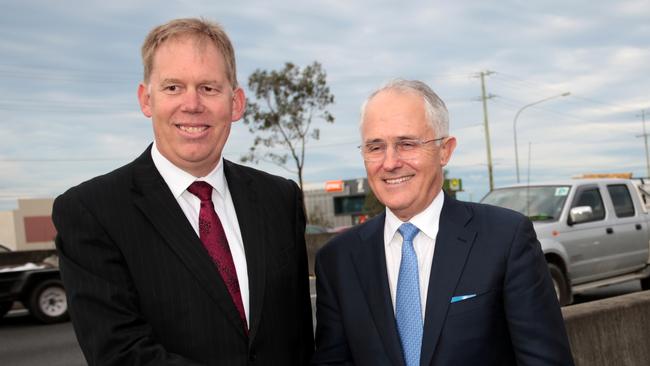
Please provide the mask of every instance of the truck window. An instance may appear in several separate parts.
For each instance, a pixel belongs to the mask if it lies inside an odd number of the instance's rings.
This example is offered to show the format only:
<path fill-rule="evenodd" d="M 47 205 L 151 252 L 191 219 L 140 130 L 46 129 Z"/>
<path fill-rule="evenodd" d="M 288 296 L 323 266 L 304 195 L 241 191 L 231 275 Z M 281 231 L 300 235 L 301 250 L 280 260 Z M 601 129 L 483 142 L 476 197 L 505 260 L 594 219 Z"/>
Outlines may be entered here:
<path fill-rule="evenodd" d="M 495 189 L 486 195 L 481 202 L 511 209 L 519 212 L 529 217 L 531 221 L 554 221 L 558 220 L 567 197 L 570 191 L 571 186 L 530 186 L 526 187 L 514 187 Z"/>
<path fill-rule="evenodd" d="M 592 188 L 586 189 L 580 192 L 572 207 L 585 206 L 591 207 L 593 216 L 590 221 L 594 221 L 601 220 L 605 218 L 605 211 L 602 199 L 600 194 L 598 188 Z"/>
<path fill-rule="evenodd" d="M 627 186 L 623 184 L 618 184 L 614 185 L 608 185 L 607 187 L 614 206 L 615 212 L 617 217 L 630 217 L 635 215 L 635 210 L 634 205 Z"/>

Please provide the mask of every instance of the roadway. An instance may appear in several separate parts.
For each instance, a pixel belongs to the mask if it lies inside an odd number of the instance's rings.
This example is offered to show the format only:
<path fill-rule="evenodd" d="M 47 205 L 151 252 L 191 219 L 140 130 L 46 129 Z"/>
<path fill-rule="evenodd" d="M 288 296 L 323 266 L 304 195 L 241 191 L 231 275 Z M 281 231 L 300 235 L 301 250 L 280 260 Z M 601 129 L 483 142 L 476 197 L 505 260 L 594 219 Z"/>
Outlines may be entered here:
<path fill-rule="evenodd" d="M 10 314 L 0 321 L 0 358 L 2 365 L 21 366 L 77 366 L 86 365 L 84 358 L 78 345 L 70 322 L 51 325 L 42 325 L 33 320 L 25 310 L 14 310 Z M 581 303 L 624 294 L 641 290 L 639 282 L 636 281 L 592 290 L 575 297 L 575 303 Z M 314 306 L 316 295 L 312 295 L 312 302 Z M 315 290 L 312 282 L 312 294 Z"/>

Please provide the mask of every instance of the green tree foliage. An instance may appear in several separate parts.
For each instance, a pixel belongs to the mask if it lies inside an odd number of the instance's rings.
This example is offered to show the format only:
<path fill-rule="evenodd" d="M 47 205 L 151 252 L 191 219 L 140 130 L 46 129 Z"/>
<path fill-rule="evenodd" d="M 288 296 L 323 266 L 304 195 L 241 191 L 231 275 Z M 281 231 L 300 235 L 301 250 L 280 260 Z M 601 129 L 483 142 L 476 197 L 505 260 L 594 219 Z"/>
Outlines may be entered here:
<path fill-rule="evenodd" d="M 315 120 L 323 120 L 328 123 L 334 123 L 333 115 L 326 108 L 335 101 L 326 82 L 326 74 L 319 62 L 314 62 L 303 69 L 291 63 L 286 63 L 283 69 L 278 71 L 257 70 L 249 77 L 248 84 L 256 100 L 249 99 L 243 122 L 248 126 L 250 132 L 256 135 L 254 142 L 247 154 L 241 157 L 241 162 L 250 162 L 269 161 L 289 171 L 298 175 L 300 187 L 303 186 L 303 171 L 305 160 L 305 148 L 310 139 L 319 140 L 320 130 L 312 126 Z M 297 170 L 292 170 L 287 167 L 290 156 Z M 284 152 L 278 152 L 280 147 Z"/>
<path fill-rule="evenodd" d="M 368 215 L 369 219 L 385 211 L 385 206 L 377 199 L 372 190 L 368 190 L 368 191 L 365 197 L 363 211 L 364 214 Z"/>

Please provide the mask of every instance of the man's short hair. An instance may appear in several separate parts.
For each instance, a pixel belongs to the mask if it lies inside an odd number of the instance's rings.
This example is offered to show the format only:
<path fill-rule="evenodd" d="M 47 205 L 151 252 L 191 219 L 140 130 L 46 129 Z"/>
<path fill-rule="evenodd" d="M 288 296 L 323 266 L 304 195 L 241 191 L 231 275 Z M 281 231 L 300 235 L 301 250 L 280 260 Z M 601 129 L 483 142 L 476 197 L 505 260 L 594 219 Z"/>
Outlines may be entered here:
<path fill-rule="evenodd" d="M 151 30 L 145 39 L 141 49 L 142 58 L 144 69 L 144 82 L 148 84 L 153 66 L 154 56 L 159 46 L 169 39 L 180 37 L 188 36 L 200 41 L 207 40 L 212 42 L 224 57 L 227 77 L 233 88 L 237 88 L 236 67 L 234 49 L 229 38 L 221 25 L 201 18 L 185 18 L 181 19 L 175 19 L 156 27 Z"/>
<path fill-rule="evenodd" d="M 449 120 L 448 111 L 446 105 L 432 89 L 426 83 L 416 80 L 394 79 L 385 84 L 378 89 L 371 93 L 361 106 L 361 118 L 360 123 L 363 123 L 366 107 L 371 99 L 381 92 L 390 90 L 402 93 L 413 93 L 422 97 L 424 101 L 425 109 L 425 113 L 428 121 L 435 134 L 436 138 L 449 136 Z"/>

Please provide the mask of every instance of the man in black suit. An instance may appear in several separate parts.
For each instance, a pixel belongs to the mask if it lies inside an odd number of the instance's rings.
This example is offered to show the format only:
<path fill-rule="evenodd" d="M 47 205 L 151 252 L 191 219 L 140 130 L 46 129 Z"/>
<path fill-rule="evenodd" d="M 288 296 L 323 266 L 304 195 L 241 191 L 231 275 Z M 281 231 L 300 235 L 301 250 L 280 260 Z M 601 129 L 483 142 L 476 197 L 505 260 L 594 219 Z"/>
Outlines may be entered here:
<path fill-rule="evenodd" d="M 244 91 L 237 85 L 234 52 L 228 37 L 219 25 L 200 19 L 177 19 L 153 29 L 143 44 L 144 81 L 139 86 L 138 97 L 143 114 L 153 120 L 154 143 L 132 163 L 70 189 L 55 200 L 53 217 L 58 233 L 56 241 L 73 324 L 84 355 L 90 365 L 306 365 L 313 352 L 313 337 L 304 233 L 305 222 L 301 194 L 296 183 L 224 160 L 221 155 L 232 124 L 242 116 L 245 106 Z"/>
<path fill-rule="evenodd" d="M 364 104 L 361 118 L 362 152 L 370 186 L 378 199 L 386 206 L 386 212 L 335 238 L 318 253 L 316 258 L 317 300 L 316 350 L 312 365 L 438 366 L 573 365 L 572 359 L 560 309 L 541 249 L 530 221 L 520 214 L 501 208 L 457 201 L 441 192 L 444 166 L 448 163 L 456 145 L 456 139 L 448 134 L 448 113 L 444 104 L 426 84 L 418 81 L 397 80 L 374 92 Z"/>

